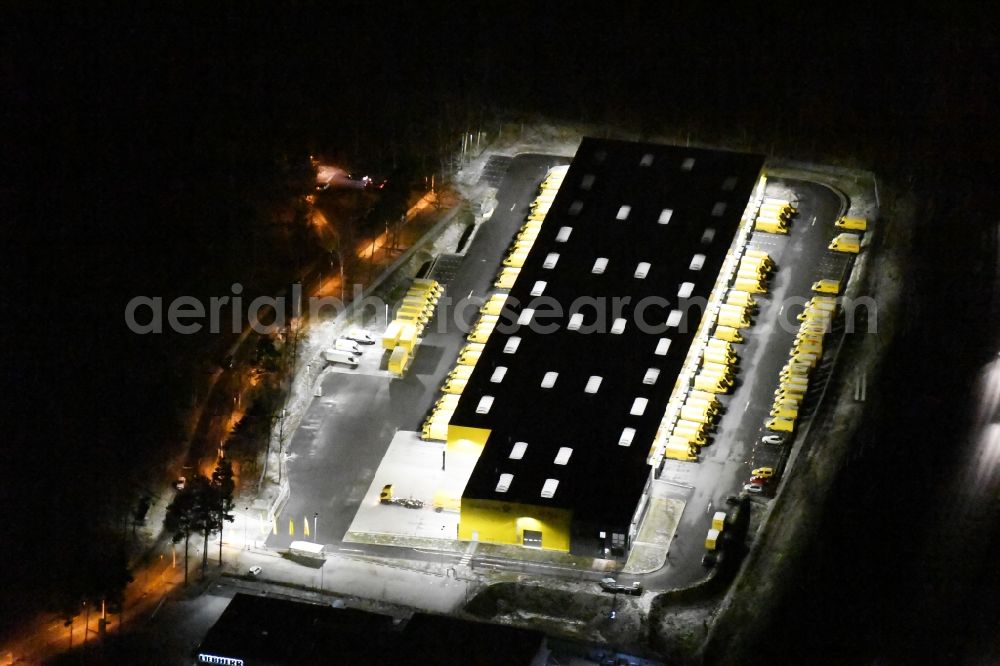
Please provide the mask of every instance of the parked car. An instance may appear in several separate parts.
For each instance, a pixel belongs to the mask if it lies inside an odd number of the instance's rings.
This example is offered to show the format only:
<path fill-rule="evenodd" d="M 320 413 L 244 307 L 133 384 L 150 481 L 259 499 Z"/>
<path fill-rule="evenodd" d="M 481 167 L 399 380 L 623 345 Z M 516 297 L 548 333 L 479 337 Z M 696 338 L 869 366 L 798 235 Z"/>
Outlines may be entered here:
<path fill-rule="evenodd" d="M 712 551 L 704 554 L 701 560 L 701 564 L 707 568 L 711 568 L 717 563 L 718 555 L 717 551 Z"/>
<path fill-rule="evenodd" d="M 774 476 L 774 471 L 773 467 L 761 467 L 752 470 L 751 475 L 755 477 L 768 478 Z"/>
<path fill-rule="evenodd" d="M 359 329 L 353 329 L 343 336 L 343 337 L 349 340 L 366 345 L 374 344 L 376 341 L 376 337 L 367 331 Z"/>
<path fill-rule="evenodd" d="M 764 489 L 763 485 L 751 484 L 745 484 L 743 488 L 744 491 L 753 494 L 758 494 L 762 493 Z"/>
<path fill-rule="evenodd" d="M 609 577 L 601 578 L 600 585 L 603 591 L 639 595 L 642 591 L 642 585 L 637 581 L 629 585 L 617 582 L 615 578 Z"/>
<path fill-rule="evenodd" d="M 725 503 L 728 505 L 737 505 L 740 501 L 738 497 L 732 495 L 725 497 Z"/>
<path fill-rule="evenodd" d="M 761 486 L 765 485 L 770 481 L 770 477 L 751 476 L 750 483 L 754 485 L 761 485 Z"/>
<path fill-rule="evenodd" d="M 258 565 L 254 565 L 248 570 L 248 574 L 253 577 L 257 577 L 262 571 L 262 567 Z"/>
<path fill-rule="evenodd" d="M 172 484 L 175 489 L 179 491 L 184 489 L 186 485 L 186 476 L 179 476 Z"/>
<path fill-rule="evenodd" d="M 784 438 L 779 435 L 764 435 L 761 441 L 766 444 L 780 445 L 784 443 Z"/>

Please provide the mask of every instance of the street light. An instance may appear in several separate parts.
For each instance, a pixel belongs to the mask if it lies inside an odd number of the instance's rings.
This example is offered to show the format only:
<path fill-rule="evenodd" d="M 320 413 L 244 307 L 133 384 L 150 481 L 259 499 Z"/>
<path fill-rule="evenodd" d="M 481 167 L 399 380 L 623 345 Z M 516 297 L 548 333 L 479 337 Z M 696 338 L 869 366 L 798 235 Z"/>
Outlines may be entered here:
<path fill-rule="evenodd" d="M 330 252 L 336 254 L 339 268 L 340 282 L 340 299 L 342 305 L 345 297 L 344 294 L 344 265 L 342 255 L 339 248 L 338 249 L 330 250 Z M 339 244 L 339 237 L 338 242 Z"/>
<path fill-rule="evenodd" d="M 246 550 L 249 550 L 249 545 L 247 539 L 247 526 L 249 522 L 250 518 L 249 513 L 249 507 L 245 505 L 244 509 L 246 513 L 244 519 L 244 546 Z"/>
<path fill-rule="evenodd" d="M 313 534 L 314 542 L 317 542 L 317 530 L 318 512 L 314 513 L 314 523 Z"/>

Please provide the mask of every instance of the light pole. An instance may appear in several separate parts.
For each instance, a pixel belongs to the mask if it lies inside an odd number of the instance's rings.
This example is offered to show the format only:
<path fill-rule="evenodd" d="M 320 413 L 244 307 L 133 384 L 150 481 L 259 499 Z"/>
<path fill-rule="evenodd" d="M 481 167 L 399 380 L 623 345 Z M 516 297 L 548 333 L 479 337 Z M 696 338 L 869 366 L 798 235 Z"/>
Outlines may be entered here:
<path fill-rule="evenodd" d="M 249 550 L 249 545 L 247 539 L 247 526 L 249 522 L 250 518 L 249 513 L 249 506 L 244 507 L 245 512 L 244 523 L 244 546 L 246 550 Z"/>
<path fill-rule="evenodd" d="M 314 542 L 318 542 L 317 527 L 318 516 L 318 512 L 314 512 L 314 523 L 313 534 Z"/>
<path fill-rule="evenodd" d="M 340 300 L 342 305 L 344 301 L 344 269 L 343 258 L 338 245 L 338 249 L 332 250 L 329 251 L 336 254 L 339 268 L 340 286 Z M 339 237 L 338 242 L 339 244 Z"/>

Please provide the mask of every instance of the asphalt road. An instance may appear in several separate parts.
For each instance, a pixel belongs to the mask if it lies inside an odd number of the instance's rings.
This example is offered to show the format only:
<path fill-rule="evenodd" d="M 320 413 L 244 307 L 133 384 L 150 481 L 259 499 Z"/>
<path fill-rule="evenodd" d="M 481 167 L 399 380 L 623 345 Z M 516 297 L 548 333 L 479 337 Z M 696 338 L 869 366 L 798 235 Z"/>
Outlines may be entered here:
<path fill-rule="evenodd" d="M 337 550 L 397 429 L 418 430 L 435 399 L 446 374 L 452 369 L 469 324 L 477 314 L 478 307 L 451 309 L 443 299 L 435 317 L 429 322 L 411 367 L 403 379 L 392 379 L 381 370 L 383 352 L 379 344 L 366 348 L 361 366 L 356 370 L 338 370 L 328 375 L 323 382 L 323 396 L 314 400 L 287 447 L 289 458 L 285 467 L 291 483 L 291 495 L 278 519 L 278 534 L 268 537 L 267 546 L 281 549 L 297 538 L 303 538 L 305 519 L 313 530 L 313 515 L 318 513 L 315 539 Z M 453 300 L 467 299 L 478 304 L 483 302 L 514 233 L 521 227 L 541 179 L 551 165 L 569 163 L 569 158 L 523 154 L 513 159 L 499 190 L 496 210 L 489 221 L 481 225 L 472 240 L 465 258 L 446 287 L 445 295 Z M 408 552 L 413 559 L 436 559 L 445 557 L 406 549 L 392 549 L 385 551 L 396 557 Z M 289 535 L 289 521 L 295 524 L 295 536 Z M 384 549 L 365 547 L 366 552 L 373 554 Z"/>
<path fill-rule="evenodd" d="M 715 511 L 726 510 L 725 497 L 738 494 L 744 484 L 749 482 L 750 470 L 760 466 L 780 467 L 792 445 L 790 437 L 782 446 L 761 444 L 760 437 L 770 433 L 763 427 L 769 417 L 780 370 L 787 361 L 799 323 L 795 318 L 803 309 L 802 303 L 812 296 L 811 283 L 822 278 L 846 278 L 851 262 L 849 256 L 828 251 L 827 244 L 838 232 L 833 223 L 841 213 L 841 200 L 828 188 L 811 182 L 770 180 L 767 196 L 788 196 L 799 201 L 799 212 L 787 236 L 754 232 L 750 248 L 767 251 L 777 265 L 768 293 L 756 296 L 760 308 L 750 328 L 742 330 L 746 343 L 737 346 L 741 367 L 733 393 L 721 398 L 725 411 L 719 422 L 713 443 L 703 449 L 699 464 L 667 461 L 660 483 L 668 483 L 667 495 L 684 499 L 687 503 L 670 550 L 667 567 L 643 579 L 650 587 L 673 587 L 694 583 L 707 573 L 700 563 L 704 550 L 704 540 Z M 824 344 L 826 366 L 818 368 L 811 377 L 806 408 L 814 407 L 839 340 L 836 329 Z"/>

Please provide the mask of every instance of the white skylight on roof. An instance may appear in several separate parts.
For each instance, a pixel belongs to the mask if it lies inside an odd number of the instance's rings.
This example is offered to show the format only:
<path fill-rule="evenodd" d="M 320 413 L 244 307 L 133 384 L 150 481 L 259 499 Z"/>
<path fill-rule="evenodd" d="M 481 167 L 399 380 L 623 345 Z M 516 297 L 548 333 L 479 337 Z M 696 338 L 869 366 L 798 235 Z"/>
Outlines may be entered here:
<path fill-rule="evenodd" d="M 636 432 L 634 428 L 629 427 L 624 427 L 617 445 L 627 447 L 631 445 Z"/>
<path fill-rule="evenodd" d="M 594 264 L 592 268 L 592 273 L 597 274 L 603 274 L 605 271 L 609 261 L 609 258 L 600 257 L 596 259 Z"/>
<path fill-rule="evenodd" d="M 679 325 L 682 319 L 683 315 L 682 311 L 678 309 L 673 309 L 668 315 L 666 323 L 667 327 L 675 327 Z"/>
<path fill-rule="evenodd" d="M 699 271 L 704 265 L 706 258 L 705 254 L 695 254 L 692 259 L 689 265 L 689 270 Z"/>
<path fill-rule="evenodd" d="M 554 464 L 559 465 L 564 465 L 568 464 L 568 462 L 573 452 L 573 449 L 568 447 L 560 447 L 556 456 L 554 460 Z"/>
<path fill-rule="evenodd" d="M 660 215 L 658 219 L 658 224 L 665 225 L 669 223 L 673 213 L 673 209 L 667 208 L 662 210 Z"/>
<path fill-rule="evenodd" d="M 652 165 L 654 160 L 654 155 L 651 153 L 645 153 L 641 159 L 639 165 L 643 167 L 647 167 Z"/>
<path fill-rule="evenodd" d="M 659 368 L 654 368 L 650 367 L 646 372 L 643 378 L 643 384 L 650 385 L 655 384 L 659 376 L 660 372 Z"/>
<path fill-rule="evenodd" d="M 485 395 L 481 397 L 481 398 L 477 406 L 476 411 L 477 414 L 487 414 L 490 410 L 494 401 L 494 396 Z"/>
<path fill-rule="evenodd" d="M 532 318 L 536 310 L 532 308 L 525 308 L 520 314 L 517 321 L 518 325 L 526 325 L 530 324 Z"/>
<path fill-rule="evenodd" d="M 547 389 L 553 387 L 558 377 L 559 373 L 554 371 L 546 372 L 541 383 L 542 387 Z"/>
<path fill-rule="evenodd" d="M 681 298 L 688 298 L 693 292 L 695 285 L 691 282 L 683 282 L 680 286 L 678 292 L 678 296 Z"/>
<path fill-rule="evenodd" d="M 722 188 L 723 191 L 733 191 L 739 179 L 735 176 L 730 176 L 723 181 Z"/>
<path fill-rule="evenodd" d="M 500 475 L 495 491 L 499 493 L 505 493 L 507 492 L 514 477 L 513 474 L 505 473 Z"/>
<path fill-rule="evenodd" d="M 683 160 L 680 167 L 682 171 L 691 171 L 695 164 L 695 158 L 689 157 Z"/>
<path fill-rule="evenodd" d="M 503 380 L 507 371 L 507 367 L 503 366 L 497 366 L 491 376 L 489 380 L 493 383 L 501 383 Z"/>
<path fill-rule="evenodd" d="M 546 498 L 552 498 L 554 495 L 559 484 L 559 480 L 550 478 L 546 480 L 541 491 L 541 497 Z"/>
<path fill-rule="evenodd" d="M 630 414 L 636 416 L 641 416 L 644 412 L 648 403 L 648 399 L 643 397 L 637 397 L 634 401 L 632 406 L 630 410 Z"/>
<path fill-rule="evenodd" d="M 502 351 L 507 354 L 514 354 L 517 350 L 522 339 L 518 336 L 511 336 L 507 341 Z"/>
<path fill-rule="evenodd" d="M 583 176 L 580 187 L 582 190 L 589 191 L 592 187 L 595 181 L 595 177 L 594 174 L 587 174 Z"/>
<path fill-rule="evenodd" d="M 540 296 L 543 294 L 547 286 L 547 281 L 536 281 L 533 286 L 530 292 L 530 295 L 535 297 Z"/>
<path fill-rule="evenodd" d="M 704 230 L 701 239 L 702 244 L 710 244 L 714 239 L 716 231 L 713 227 L 709 227 Z"/>
<path fill-rule="evenodd" d="M 616 220 L 626 220 L 628 217 L 631 210 L 631 206 L 627 205 L 621 205 L 616 215 Z"/>
<path fill-rule="evenodd" d="M 568 209 L 568 214 L 572 216 L 577 216 L 582 211 L 583 205 L 583 201 L 577 200 L 572 202 Z"/>
<path fill-rule="evenodd" d="M 583 313 L 576 313 L 571 316 L 567 328 L 568 330 L 575 331 L 579 330 L 583 322 Z"/>
<path fill-rule="evenodd" d="M 563 243 L 567 242 L 572 232 L 573 228 L 569 226 L 562 226 L 557 233 L 555 240 L 556 242 Z"/>
<path fill-rule="evenodd" d="M 648 262 L 639 262 L 634 273 L 634 277 L 640 279 L 644 279 L 647 275 L 652 265 Z"/>
<path fill-rule="evenodd" d="M 596 394 L 599 389 L 602 382 L 602 377 L 598 376 L 590 376 L 584 390 L 587 393 Z"/>
<path fill-rule="evenodd" d="M 553 253 L 548 254 L 545 259 L 543 264 L 543 268 L 548 269 L 553 269 L 556 265 L 559 259 L 559 253 Z"/>
<path fill-rule="evenodd" d="M 665 356 L 667 354 L 671 344 L 671 340 L 668 338 L 661 338 L 658 342 L 654 352 L 654 354 L 661 356 Z"/>
<path fill-rule="evenodd" d="M 623 333 L 625 329 L 626 325 L 626 318 L 616 318 L 611 329 L 611 333 L 618 335 Z"/>
<path fill-rule="evenodd" d="M 724 202 L 719 201 L 714 204 L 711 212 L 712 216 L 717 217 L 723 216 L 728 205 Z"/>
<path fill-rule="evenodd" d="M 522 459 L 525 453 L 528 446 L 527 442 L 519 441 L 514 444 L 508 458 L 518 460 Z"/>

